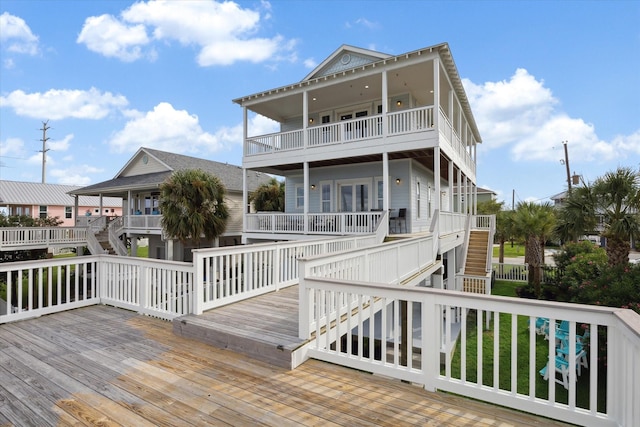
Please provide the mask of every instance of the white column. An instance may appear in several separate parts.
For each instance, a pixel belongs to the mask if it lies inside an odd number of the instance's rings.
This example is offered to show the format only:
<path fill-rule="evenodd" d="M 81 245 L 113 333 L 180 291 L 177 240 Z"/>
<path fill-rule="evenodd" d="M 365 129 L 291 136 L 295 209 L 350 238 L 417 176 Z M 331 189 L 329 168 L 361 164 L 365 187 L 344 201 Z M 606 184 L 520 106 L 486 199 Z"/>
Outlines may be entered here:
<path fill-rule="evenodd" d="M 457 189 L 458 205 L 456 211 L 456 212 L 461 213 L 463 212 L 462 207 L 462 196 L 463 198 L 462 189 L 462 172 L 460 168 L 458 168 L 457 179 Z"/>
<path fill-rule="evenodd" d="M 388 83 L 387 72 L 386 70 L 382 72 L 382 113 L 383 117 L 382 122 L 382 130 L 383 138 L 386 138 L 388 134 L 388 120 L 387 116 L 388 112 Z M 387 175 L 385 175 L 385 184 L 387 179 Z"/>
<path fill-rule="evenodd" d="M 104 215 L 103 204 L 103 196 L 101 192 L 99 195 L 99 215 L 97 216 L 102 216 Z"/>
<path fill-rule="evenodd" d="M 389 203 L 390 193 L 389 189 L 391 180 L 389 174 L 389 165 L 388 154 L 386 151 L 382 153 L 383 173 L 383 210 L 388 212 L 389 208 Z"/>
<path fill-rule="evenodd" d="M 456 249 L 451 249 L 447 254 L 447 282 L 448 284 L 447 289 L 451 289 L 455 290 L 456 270 Z"/>
<path fill-rule="evenodd" d="M 79 197 L 78 195 L 74 195 L 74 220 L 77 225 L 79 214 Z"/>
<path fill-rule="evenodd" d="M 434 170 L 435 192 L 435 208 L 439 213 L 441 208 L 440 204 L 441 184 L 440 156 L 440 150 L 439 146 L 434 148 Z"/>
<path fill-rule="evenodd" d="M 309 191 L 310 187 L 309 176 L 309 164 L 306 160 L 303 164 L 303 177 L 304 199 L 304 205 L 303 209 L 304 215 L 304 233 L 307 234 L 308 230 L 308 223 L 307 218 L 309 211 Z"/>
<path fill-rule="evenodd" d="M 243 153 L 246 154 L 248 133 L 248 111 L 246 107 L 247 106 L 243 106 L 243 141 L 242 139 L 243 145 Z"/>
<path fill-rule="evenodd" d="M 309 116 L 308 111 L 308 92 L 304 90 L 303 95 L 303 107 L 302 105 L 303 111 L 303 146 L 306 148 L 308 145 L 308 132 L 307 132 Z"/>
<path fill-rule="evenodd" d="M 439 58 L 435 58 L 433 62 L 434 86 L 434 119 L 435 129 L 433 130 L 438 130 L 440 125 L 439 121 L 440 113 L 439 114 L 440 106 L 440 100 L 439 79 L 439 75 L 440 63 Z"/>
<path fill-rule="evenodd" d="M 449 160 L 448 165 L 448 172 L 449 192 L 448 196 L 449 204 L 449 212 L 455 212 L 453 203 L 454 201 L 453 195 L 454 183 L 454 165 L 452 160 Z"/>
<path fill-rule="evenodd" d="M 243 167 L 242 170 L 242 232 L 245 233 L 247 232 L 247 214 L 250 213 L 249 202 L 249 195 L 247 192 L 247 169 Z"/>

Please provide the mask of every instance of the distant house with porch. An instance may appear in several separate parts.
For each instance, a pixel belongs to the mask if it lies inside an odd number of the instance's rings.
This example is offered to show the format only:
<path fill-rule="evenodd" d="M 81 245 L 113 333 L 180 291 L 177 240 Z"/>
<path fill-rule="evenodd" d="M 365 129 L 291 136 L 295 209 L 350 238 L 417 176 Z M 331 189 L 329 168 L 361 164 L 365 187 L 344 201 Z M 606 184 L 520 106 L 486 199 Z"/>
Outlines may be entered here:
<path fill-rule="evenodd" d="M 113 217 L 122 215 L 122 199 L 118 197 L 105 197 L 101 200 L 94 196 L 81 196 L 77 201 L 69 193 L 82 187 L 81 186 L 0 180 L 0 212 L 8 216 L 19 215 L 24 215 L 35 218 L 58 217 L 62 222 L 61 226 L 72 226 L 76 225 L 78 217 L 93 216 L 104 216 Z"/>
<path fill-rule="evenodd" d="M 243 205 L 242 201 L 243 189 L 243 178 L 242 169 L 238 166 L 149 148 L 141 147 L 112 179 L 72 191 L 77 196 L 93 196 L 98 198 L 118 197 L 123 200 L 123 217 L 109 225 L 110 232 L 118 237 L 125 235 L 129 238 L 132 246 L 132 253 L 136 252 L 138 238 L 148 238 L 149 246 L 149 257 L 159 259 L 190 260 L 194 245 L 184 245 L 177 241 L 166 239 L 162 232 L 160 204 L 160 185 L 176 171 L 188 169 L 199 169 L 212 174 L 219 178 L 226 189 L 225 202 L 230 213 L 225 233 L 219 237 L 218 246 L 229 246 L 241 243 Z M 247 175 L 247 188 L 252 190 L 269 181 L 271 176 L 258 172 Z M 215 242 L 208 242 L 205 246 L 213 246 Z"/>

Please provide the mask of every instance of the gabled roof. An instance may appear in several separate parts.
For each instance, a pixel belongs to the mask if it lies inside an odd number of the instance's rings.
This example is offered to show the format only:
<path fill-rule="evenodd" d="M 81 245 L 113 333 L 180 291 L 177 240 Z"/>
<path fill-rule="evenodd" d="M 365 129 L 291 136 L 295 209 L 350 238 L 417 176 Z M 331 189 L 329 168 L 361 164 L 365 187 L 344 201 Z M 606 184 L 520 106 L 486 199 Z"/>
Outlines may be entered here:
<path fill-rule="evenodd" d="M 29 205 L 34 206 L 38 205 L 55 206 L 74 206 L 75 202 L 75 198 L 68 193 L 80 188 L 80 186 L 26 182 L 0 180 L 0 204 L 5 205 Z M 87 196 L 81 196 L 79 199 L 79 206 L 100 206 L 99 197 Z M 115 197 L 104 197 L 102 203 L 104 207 L 122 207 L 122 199 Z"/>
<path fill-rule="evenodd" d="M 359 67 L 389 58 L 391 55 L 385 54 L 370 50 L 347 45 L 343 45 L 335 51 L 302 80 L 303 82 L 313 79 L 336 73 L 356 67 Z"/>
<path fill-rule="evenodd" d="M 242 192 L 243 187 L 242 168 L 239 166 L 148 148 L 143 147 L 138 150 L 113 179 L 105 181 L 75 190 L 71 194 L 125 194 L 129 190 L 144 190 L 157 189 L 173 172 L 188 169 L 199 169 L 212 174 L 219 178 L 228 192 Z M 128 174 L 136 162 L 145 156 L 152 158 L 162 170 L 149 173 Z M 254 171 L 248 171 L 248 188 L 250 192 L 261 184 L 269 181 L 270 176 Z"/>
<path fill-rule="evenodd" d="M 351 46 L 343 45 L 333 53 L 300 82 L 287 85 L 234 99 L 233 102 L 241 106 L 263 101 L 270 98 L 275 99 L 288 96 L 302 92 L 317 85 L 321 86 L 325 84 L 328 79 L 351 79 L 361 73 L 368 73 L 375 68 L 383 69 L 391 67 L 397 67 L 397 63 L 425 55 L 437 53 L 441 61 L 442 66 L 446 71 L 449 79 L 476 139 L 476 142 L 481 143 L 482 139 L 474 117 L 465 91 L 448 43 L 442 43 L 394 56 L 393 56 Z M 328 74 L 331 66 L 341 59 L 341 54 L 355 52 L 360 62 L 356 65 L 349 63 L 339 70 Z"/>

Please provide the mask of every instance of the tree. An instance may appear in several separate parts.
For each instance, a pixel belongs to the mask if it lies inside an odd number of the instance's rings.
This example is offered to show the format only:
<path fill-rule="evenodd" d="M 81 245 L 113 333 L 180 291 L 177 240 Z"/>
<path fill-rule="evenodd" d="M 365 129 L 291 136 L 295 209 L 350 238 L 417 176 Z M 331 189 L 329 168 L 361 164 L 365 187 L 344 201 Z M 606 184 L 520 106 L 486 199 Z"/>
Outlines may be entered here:
<path fill-rule="evenodd" d="M 514 211 L 499 211 L 496 215 L 496 225 L 495 238 L 499 244 L 499 263 L 504 264 L 504 246 L 506 242 L 514 237 Z"/>
<path fill-rule="evenodd" d="M 544 245 L 546 238 L 550 236 L 554 229 L 555 219 L 553 208 L 550 203 L 538 204 L 531 202 L 521 202 L 518 205 L 514 214 L 514 233 L 524 239 L 525 243 L 525 261 L 529 266 L 529 283 L 533 285 L 537 296 L 540 296 L 540 284 L 542 277 L 542 267 L 544 259 Z"/>
<path fill-rule="evenodd" d="M 159 205 L 162 212 L 162 225 L 166 236 L 184 243 L 191 240 L 199 247 L 203 236 L 208 241 L 214 240 L 225 231 L 228 212 L 224 200 L 226 190 L 218 178 L 213 175 L 198 169 L 178 170 L 160 186 L 160 201 Z"/>
<path fill-rule="evenodd" d="M 495 200 L 491 199 L 477 204 L 477 211 L 479 215 L 497 215 L 503 208 L 504 202 L 499 202 Z"/>
<path fill-rule="evenodd" d="M 271 178 L 269 182 L 261 185 L 249 195 L 249 201 L 254 203 L 255 211 L 277 211 L 284 212 L 285 204 L 285 183 L 279 181 L 275 178 Z"/>
<path fill-rule="evenodd" d="M 560 228 L 565 231 L 565 235 L 573 240 L 594 232 L 600 218 L 602 226 L 601 235 L 606 238 L 607 242 L 606 248 L 609 266 L 626 265 L 629 259 L 630 241 L 632 237 L 636 238 L 640 236 L 640 174 L 627 167 L 620 167 L 616 170 L 596 179 L 592 186 L 586 183 L 582 186 L 573 189 L 560 213 Z"/>

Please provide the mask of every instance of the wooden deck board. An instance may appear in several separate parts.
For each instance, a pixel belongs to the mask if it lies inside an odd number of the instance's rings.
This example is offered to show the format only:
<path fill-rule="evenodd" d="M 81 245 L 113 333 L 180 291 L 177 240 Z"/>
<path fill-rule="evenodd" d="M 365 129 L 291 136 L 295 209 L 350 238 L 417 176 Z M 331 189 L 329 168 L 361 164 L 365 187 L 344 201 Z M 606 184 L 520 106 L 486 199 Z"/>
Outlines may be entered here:
<path fill-rule="evenodd" d="M 162 426 L 185 425 L 347 426 L 358 425 L 394 426 L 403 425 L 481 426 L 496 425 L 562 425 L 553 421 L 442 393 L 430 393 L 419 387 L 322 362 L 311 360 L 293 371 L 273 366 L 227 350 L 219 349 L 174 335 L 171 323 L 106 306 L 93 306 L 22 322 L 0 325 L 0 426 L 45 425 L 155 425 Z"/>

